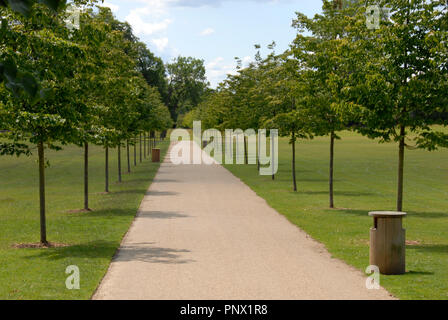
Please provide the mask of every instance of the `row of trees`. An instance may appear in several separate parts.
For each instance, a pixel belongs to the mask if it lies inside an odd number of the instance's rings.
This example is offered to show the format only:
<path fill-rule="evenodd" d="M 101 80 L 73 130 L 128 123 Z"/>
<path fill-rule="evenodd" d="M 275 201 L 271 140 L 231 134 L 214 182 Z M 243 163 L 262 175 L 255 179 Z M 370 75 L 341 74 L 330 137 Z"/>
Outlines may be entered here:
<path fill-rule="evenodd" d="M 0 87 L 0 128 L 6 138 L 0 145 L 0 155 L 30 155 L 33 147 L 37 147 L 39 171 L 41 236 L 41 244 L 47 244 L 45 210 L 45 149 L 60 150 L 62 145 L 73 144 L 85 147 L 85 189 L 84 210 L 89 211 L 88 193 L 88 157 L 90 144 L 103 146 L 105 150 L 105 191 L 109 193 L 109 148 L 117 148 L 119 179 L 121 183 L 121 149 L 124 145 L 127 150 L 128 168 L 130 172 L 130 146 L 134 145 L 134 159 L 136 165 L 136 145 L 140 141 L 140 158 L 142 158 L 142 138 L 145 142 L 145 157 L 147 136 L 172 128 L 172 118 L 160 92 L 163 91 L 165 78 L 164 69 L 160 67 L 160 59 L 155 57 L 133 34 L 129 24 L 116 21 L 109 8 L 93 7 L 97 1 L 79 0 L 71 4 L 85 7 L 80 13 L 80 29 L 70 30 L 66 27 L 67 14 L 65 1 L 18 1 L 24 5 L 9 0 L 9 7 L 2 1 L 0 7 L 1 27 L 0 48 L 2 81 L 4 85 Z"/>
<path fill-rule="evenodd" d="M 193 118 L 202 120 L 204 128 L 239 128 L 243 129 L 277 128 L 281 136 L 289 137 L 292 148 L 293 186 L 297 192 L 295 169 L 295 144 L 298 139 L 310 139 L 316 136 L 330 136 L 329 207 L 334 208 L 333 184 L 335 143 L 340 137 L 338 133 L 344 130 L 352 130 L 382 142 L 396 142 L 398 146 L 398 178 L 397 211 L 403 211 L 403 180 L 405 149 L 420 148 L 430 150 L 448 146 L 448 134 L 435 125 L 448 125 L 448 6 L 445 0 L 337 1 L 324 0 L 322 13 L 310 18 L 300 12 L 292 23 L 299 33 L 286 52 L 279 54 L 275 53 L 275 42 L 269 46 L 270 53 L 264 60 L 258 50 L 254 63 L 228 78 L 219 85 L 218 89 L 194 110 Z M 390 9 L 390 17 L 385 16 L 386 10 L 381 11 L 381 21 L 379 29 L 366 28 L 366 8 L 369 4 Z"/>

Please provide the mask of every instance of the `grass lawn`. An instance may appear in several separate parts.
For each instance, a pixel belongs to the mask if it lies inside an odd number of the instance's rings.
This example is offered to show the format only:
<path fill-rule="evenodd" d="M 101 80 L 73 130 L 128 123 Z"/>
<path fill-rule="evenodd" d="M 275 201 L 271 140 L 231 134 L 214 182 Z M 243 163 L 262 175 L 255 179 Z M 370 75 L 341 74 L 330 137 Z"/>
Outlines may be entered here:
<path fill-rule="evenodd" d="M 137 166 L 131 175 L 123 174 L 123 184 L 117 184 L 117 150 L 111 150 L 110 169 L 111 193 L 107 195 L 101 194 L 104 189 L 104 150 L 99 147 L 90 147 L 90 206 L 95 212 L 87 213 L 71 214 L 67 211 L 83 208 L 83 149 L 70 146 L 59 152 L 47 151 L 47 157 L 51 165 L 47 170 L 47 232 L 49 241 L 70 244 L 68 247 L 45 249 L 13 249 L 12 245 L 17 243 L 39 242 L 38 172 L 35 154 L 32 158 L 24 158 L 0 157 L 0 299 L 87 299 L 91 297 L 108 268 L 111 260 L 135 216 L 141 201 L 159 166 L 148 159 Z M 80 269 L 81 290 L 66 290 L 66 266 L 75 265 Z M 161 144 L 162 156 L 166 153 L 168 141 Z M 126 170 L 125 151 L 122 155 L 124 173 Z"/>
<path fill-rule="evenodd" d="M 299 193 L 292 192 L 291 164 L 291 148 L 286 139 L 281 139 L 279 150 L 279 172 L 274 182 L 268 177 L 259 176 L 255 166 L 228 165 L 227 168 L 249 186 L 275 209 L 308 233 L 315 239 L 323 243 L 334 257 L 341 259 L 361 270 L 365 270 L 369 263 L 369 230 L 373 224 L 372 218 L 368 217 L 368 211 L 381 210 L 394 210 L 396 206 L 396 186 L 398 158 L 398 148 L 396 144 L 379 144 L 353 133 L 343 133 L 343 140 L 336 142 L 335 175 L 335 199 L 338 210 L 329 210 L 328 194 L 329 138 L 319 138 L 312 141 L 300 141 L 297 146 L 297 174 Z M 381 276 L 381 284 L 393 294 L 402 299 L 448 299 L 448 150 L 432 152 L 417 150 L 406 151 L 405 174 L 405 201 L 404 210 L 409 214 L 403 223 L 407 231 L 407 240 L 415 241 L 407 247 L 407 274 L 400 276 Z"/>

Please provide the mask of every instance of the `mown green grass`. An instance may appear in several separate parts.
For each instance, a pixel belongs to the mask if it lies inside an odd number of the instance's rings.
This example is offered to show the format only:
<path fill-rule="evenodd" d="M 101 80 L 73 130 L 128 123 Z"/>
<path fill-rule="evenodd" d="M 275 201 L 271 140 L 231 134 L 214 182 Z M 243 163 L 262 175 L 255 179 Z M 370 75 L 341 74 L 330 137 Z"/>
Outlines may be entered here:
<path fill-rule="evenodd" d="M 49 151 L 47 157 L 51 165 L 47 170 L 47 217 L 48 241 L 67 244 L 69 247 L 46 249 L 12 249 L 14 243 L 34 243 L 39 241 L 38 175 L 36 157 L 25 158 L 0 157 L 0 299 L 89 299 L 92 295 L 106 272 L 112 258 L 135 216 L 141 201 L 159 166 L 148 159 L 134 168 L 132 174 L 123 176 L 123 183 L 117 185 L 117 150 L 111 150 L 110 169 L 111 177 L 111 193 L 107 195 L 101 194 L 104 190 L 104 150 L 99 147 L 92 147 L 90 153 L 90 206 L 94 211 L 90 213 L 81 213 L 71 214 L 67 211 L 83 208 L 83 150 L 77 147 L 70 146 L 59 152 Z M 79 266 L 81 276 L 81 290 L 67 290 L 65 283 L 67 276 L 64 270 L 71 265 Z M 166 153 L 168 142 L 161 144 L 162 156 Z M 126 171 L 125 153 L 123 159 L 123 172 Z"/>
<path fill-rule="evenodd" d="M 335 195 L 337 210 L 330 210 L 328 196 L 329 138 L 319 138 L 312 141 L 300 141 L 297 146 L 297 175 L 299 192 L 292 192 L 291 163 L 291 148 L 286 139 L 281 139 L 279 150 L 279 172 L 274 182 L 269 177 L 257 175 L 256 166 L 227 165 L 226 167 L 262 197 L 275 209 L 326 246 L 333 256 L 343 260 L 361 270 L 365 270 L 369 263 L 369 230 L 372 225 L 372 218 L 368 217 L 368 212 L 375 210 L 392 210 L 396 209 L 397 146 L 393 144 L 379 144 L 353 133 L 343 133 L 343 140 L 336 142 L 335 177 Z M 381 276 L 381 284 L 393 294 L 402 299 L 448 299 L 448 150 L 432 152 L 418 150 L 406 151 L 405 182 L 405 209 L 409 214 L 404 223 L 407 233 L 407 240 L 417 241 L 416 245 L 407 245 L 407 274 L 400 276 Z"/>

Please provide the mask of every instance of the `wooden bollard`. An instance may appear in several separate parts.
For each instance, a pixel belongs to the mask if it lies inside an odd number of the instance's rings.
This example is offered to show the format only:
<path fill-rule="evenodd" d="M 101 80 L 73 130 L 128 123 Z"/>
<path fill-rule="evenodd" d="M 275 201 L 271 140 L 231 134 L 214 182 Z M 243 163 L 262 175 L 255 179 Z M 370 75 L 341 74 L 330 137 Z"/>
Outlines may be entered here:
<path fill-rule="evenodd" d="M 370 231 L 370 264 L 378 267 L 381 274 L 388 275 L 399 275 L 405 273 L 405 252 L 406 248 L 405 237 L 405 231 L 402 226 L 402 218 L 406 216 L 406 213 L 402 212 L 379 211 L 377 212 L 371 212 L 368 214 L 374 218 L 374 226 Z"/>
<path fill-rule="evenodd" d="M 152 162 L 160 162 L 160 149 L 153 148 L 152 151 Z"/>

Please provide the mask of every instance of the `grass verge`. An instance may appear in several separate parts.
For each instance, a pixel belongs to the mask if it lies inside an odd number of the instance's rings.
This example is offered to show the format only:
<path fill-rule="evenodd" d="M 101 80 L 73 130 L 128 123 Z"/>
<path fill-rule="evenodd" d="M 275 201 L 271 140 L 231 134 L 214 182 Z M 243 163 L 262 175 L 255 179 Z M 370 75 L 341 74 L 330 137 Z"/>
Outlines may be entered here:
<path fill-rule="evenodd" d="M 335 199 L 338 209 L 330 211 L 328 196 L 329 138 L 319 138 L 312 141 L 300 141 L 297 145 L 297 165 L 298 192 L 294 193 L 292 189 L 291 148 L 286 139 L 281 139 L 279 147 L 279 171 L 274 182 L 270 176 L 258 176 L 256 166 L 229 165 L 225 167 L 250 187 L 280 213 L 326 246 L 332 255 L 361 270 L 365 270 L 369 263 L 369 230 L 373 224 L 372 219 L 367 215 L 369 211 L 380 210 L 394 210 L 396 202 L 397 158 L 398 147 L 394 144 L 379 144 L 353 133 L 343 133 L 343 140 L 336 142 L 335 183 Z M 381 276 L 381 284 L 393 294 L 402 299 L 448 299 L 448 150 L 430 152 L 419 150 L 406 151 L 405 174 L 405 210 L 409 213 L 403 224 L 407 230 L 407 274 L 400 276 Z"/>
<path fill-rule="evenodd" d="M 47 170 L 47 226 L 48 238 L 50 242 L 69 245 L 46 249 L 17 249 L 12 246 L 22 243 L 35 243 L 39 241 L 38 174 L 36 155 L 30 158 L 0 157 L 0 299 L 89 299 L 92 295 L 107 270 L 111 260 L 135 216 L 141 202 L 158 169 L 160 164 L 151 162 L 149 158 L 145 160 L 136 167 L 132 166 L 132 174 L 123 174 L 123 183 L 117 184 L 117 152 L 112 149 L 110 157 L 111 194 L 102 194 L 104 187 L 104 149 L 91 146 L 89 167 L 90 191 L 90 207 L 95 211 L 86 213 L 74 213 L 83 206 L 83 149 L 73 146 L 69 146 L 58 152 L 47 151 L 47 157 L 51 165 Z M 72 265 L 79 266 L 81 290 L 67 290 L 65 282 L 67 277 L 66 268 Z M 169 143 L 165 142 L 160 145 L 163 158 L 166 153 Z M 122 156 L 123 172 L 127 171 L 125 157 Z"/>

